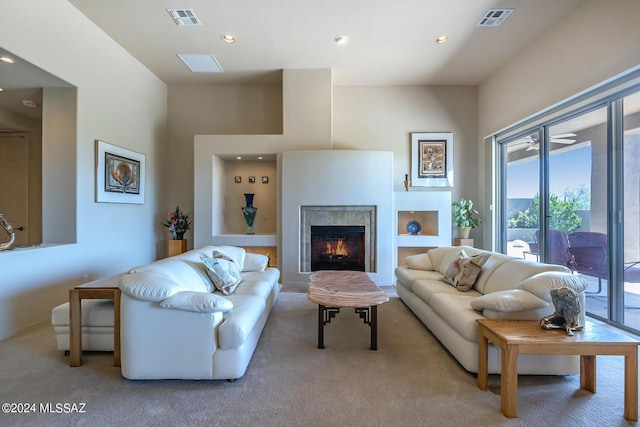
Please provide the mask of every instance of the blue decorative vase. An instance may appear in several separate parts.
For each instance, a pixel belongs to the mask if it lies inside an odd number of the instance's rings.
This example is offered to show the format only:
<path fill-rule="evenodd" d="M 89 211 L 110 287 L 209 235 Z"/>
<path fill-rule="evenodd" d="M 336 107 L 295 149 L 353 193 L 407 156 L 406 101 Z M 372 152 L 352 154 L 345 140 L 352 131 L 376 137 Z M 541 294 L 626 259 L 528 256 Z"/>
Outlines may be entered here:
<path fill-rule="evenodd" d="M 246 202 L 246 206 L 241 208 L 244 216 L 245 222 L 247 223 L 248 229 L 247 234 L 253 234 L 253 225 L 257 211 L 257 207 L 253 207 L 253 199 L 255 195 L 254 193 L 244 193 L 245 200 Z"/>

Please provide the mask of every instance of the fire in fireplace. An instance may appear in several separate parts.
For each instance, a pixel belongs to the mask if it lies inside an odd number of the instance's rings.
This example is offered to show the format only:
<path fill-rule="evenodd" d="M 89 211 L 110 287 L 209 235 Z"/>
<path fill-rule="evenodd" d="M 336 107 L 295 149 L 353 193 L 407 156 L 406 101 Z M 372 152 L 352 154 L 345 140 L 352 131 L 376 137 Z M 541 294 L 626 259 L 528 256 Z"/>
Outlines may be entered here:
<path fill-rule="evenodd" d="M 326 270 L 344 270 L 365 271 L 365 226 L 311 226 L 311 271 Z"/>

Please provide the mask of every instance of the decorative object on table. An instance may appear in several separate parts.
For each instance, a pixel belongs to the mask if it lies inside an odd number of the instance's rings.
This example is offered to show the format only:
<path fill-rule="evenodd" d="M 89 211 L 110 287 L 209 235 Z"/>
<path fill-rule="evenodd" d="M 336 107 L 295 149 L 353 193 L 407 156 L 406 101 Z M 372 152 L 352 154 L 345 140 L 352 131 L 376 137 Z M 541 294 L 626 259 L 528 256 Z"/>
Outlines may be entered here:
<path fill-rule="evenodd" d="M 413 186 L 428 186 L 453 187 L 453 182 L 454 165 L 453 158 L 453 135 L 450 131 L 441 133 L 411 133 L 411 179 L 410 184 Z"/>
<path fill-rule="evenodd" d="M 462 199 L 452 202 L 452 209 L 453 225 L 458 227 L 459 235 L 460 238 L 465 239 L 469 238 L 470 230 L 479 226 L 481 219 L 477 217 L 478 211 L 473 208 L 473 203 L 471 200 Z"/>
<path fill-rule="evenodd" d="M 255 176 L 249 176 L 248 181 L 250 183 L 255 183 L 256 179 L 255 180 Z"/>
<path fill-rule="evenodd" d="M 540 321 L 540 326 L 544 329 L 564 329 L 569 336 L 574 336 L 573 331 L 583 330 L 583 326 L 579 325 L 581 306 L 577 293 L 571 288 L 566 286 L 550 290 L 551 299 L 555 309 L 554 314 L 544 317 Z"/>
<path fill-rule="evenodd" d="M 405 174 L 404 184 L 406 192 L 407 191 L 408 191 L 411 184 L 411 182 L 408 177 L 408 174 Z"/>
<path fill-rule="evenodd" d="M 408 231 L 410 235 L 415 235 L 419 234 L 422 228 L 421 223 L 415 220 L 412 220 L 407 223 L 406 227 L 407 233 Z"/>
<path fill-rule="evenodd" d="M 241 176 L 235 176 L 235 183 L 241 183 L 242 181 L 242 180 Z"/>
<path fill-rule="evenodd" d="M 255 217 L 257 212 L 257 208 L 253 206 L 253 201 L 255 194 L 253 193 L 244 193 L 245 200 L 246 202 L 246 206 L 241 208 L 244 216 L 245 222 L 247 223 L 248 229 L 247 234 L 254 234 L 253 229 L 253 225 Z"/>
<path fill-rule="evenodd" d="M 121 203 L 144 204 L 145 172 L 145 156 L 140 154 L 96 139 L 96 191 L 95 202 Z"/>
<path fill-rule="evenodd" d="M 0 227 L 6 232 L 9 237 L 9 241 L 0 244 L 0 251 L 9 249 L 13 243 L 15 239 L 15 234 L 14 227 L 6 220 L 2 214 L 0 214 Z"/>
<path fill-rule="evenodd" d="M 184 235 L 190 228 L 192 221 L 190 221 L 189 214 L 184 214 L 180 209 L 177 205 L 175 211 L 168 212 L 169 218 L 162 224 L 169 229 L 173 240 L 183 240 Z"/>
<path fill-rule="evenodd" d="M 262 183 L 264 184 L 268 184 L 269 182 L 269 177 L 267 176 L 262 176 Z"/>

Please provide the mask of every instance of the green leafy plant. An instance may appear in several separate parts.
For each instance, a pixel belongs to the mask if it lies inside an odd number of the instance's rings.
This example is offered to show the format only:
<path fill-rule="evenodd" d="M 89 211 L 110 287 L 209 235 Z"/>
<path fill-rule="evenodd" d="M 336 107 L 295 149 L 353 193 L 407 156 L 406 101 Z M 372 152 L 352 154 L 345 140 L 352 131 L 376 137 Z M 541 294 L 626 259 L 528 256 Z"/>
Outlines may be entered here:
<path fill-rule="evenodd" d="M 556 195 L 551 194 L 549 198 L 549 211 L 550 215 L 549 222 L 549 228 L 553 230 L 560 230 L 569 233 L 580 227 L 582 219 L 576 212 L 581 202 L 579 198 L 561 198 Z M 537 193 L 528 209 L 521 211 L 516 215 L 509 219 L 507 224 L 508 228 L 539 228 L 540 199 Z"/>
<path fill-rule="evenodd" d="M 462 228 L 469 227 L 474 228 L 479 226 L 481 220 L 478 216 L 478 211 L 473 208 L 473 201 L 464 199 L 459 199 L 461 200 L 452 202 L 453 225 Z"/>
<path fill-rule="evenodd" d="M 169 212 L 169 218 L 162 224 L 169 229 L 173 240 L 181 240 L 185 232 L 189 230 L 192 223 L 189 219 L 189 214 L 185 214 L 181 211 L 178 205 L 174 211 Z"/>

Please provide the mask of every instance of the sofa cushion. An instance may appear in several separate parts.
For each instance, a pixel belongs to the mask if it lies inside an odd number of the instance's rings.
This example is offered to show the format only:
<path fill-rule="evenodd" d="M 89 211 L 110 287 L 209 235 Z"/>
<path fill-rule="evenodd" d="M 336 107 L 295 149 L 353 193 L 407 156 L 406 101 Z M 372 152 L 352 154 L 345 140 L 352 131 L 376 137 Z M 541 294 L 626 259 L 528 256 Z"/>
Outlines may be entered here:
<path fill-rule="evenodd" d="M 264 271 L 267 267 L 269 262 L 269 258 L 265 255 L 261 254 L 250 253 L 246 253 L 245 258 L 244 264 L 242 270 L 243 272 Z"/>
<path fill-rule="evenodd" d="M 423 270 L 427 271 L 434 270 L 434 267 L 428 254 L 429 253 L 421 253 L 423 254 L 418 254 L 407 256 L 405 258 L 405 262 L 410 270 L 411 269 Z"/>
<path fill-rule="evenodd" d="M 212 289 L 210 280 L 206 279 L 198 270 L 202 267 L 194 265 L 197 263 L 187 261 L 176 257 L 172 257 L 156 261 L 152 263 L 134 268 L 130 270 L 131 273 L 146 272 L 153 272 L 170 280 L 182 288 L 179 290 L 184 290 L 204 292 L 210 292 Z"/>
<path fill-rule="evenodd" d="M 220 256 L 212 258 L 210 257 L 202 256 L 201 259 L 207 270 L 208 275 L 218 291 L 220 291 L 225 295 L 229 295 L 233 294 L 239 284 L 241 283 L 242 279 L 240 275 L 240 266 L 234 261 Z M 218 255 L 214 251 L 214 255 Z"/>
<path fill-rule="evenodd" d="M 519 283 L 518 287 L 527 291 L 546 301 L 551 301 L 550 290 L 565 286 L 571 288 L 579 294 L 583 292 L 587 289 L 588 285 L 587 281 L 580 275 L 575 275 L 571 273 L 567 273 L 550 271 L 537 274 L 531 277 L 526 279 Z"/>
<path fill-rule="evenodd" d="M 232 295 L 227 298 L 233 303 L 234 309 L 224 314 L 224 319 L 218 329 L 218 341 L 221 349 L 235 348 L 243 344 L 254 328 L 256 324 L 266 308 L 266 304 L 263 298 L 255 295 Z"/>
<path fill-rule="evenodd" d="M 480 311 L 487 309 L 504 312 L 524 311 L 547 307 L 550 304 L 528 291 L 521 289 L 512 289 L 503 291 L 495 292 L 478 297 L 472 300 L 470 304 L 473 309 Z"/>
<path fill-rule="evenodd" d="M 233 304 L 227 299 L 220 296 L 209 293 L 188 291 L 181 291 L 166 299 L 161 302 L 160 306 L 164 308 L 177 309 L 194 312 L 206 313 L 223 312 L 229 311 L 233 308 Z"/>
<path fill-rule="evenodd" d="M 412 283 L 412 292 L 423 301 L 431 305 L 430 299 L 434 294 L 443 293 L 447 293 L 456 295 L 460 295 L 460 292 L 453 287 L 440 280 L 440 276 L 436 279 L 428 280 L 417 280 Z M 474 290 L 472 290 L 465 294 L 476 297 L 482 295 Z"/>
<path fill-rule="evenodd" d="M 472 309 L 469 303 L 477 296 L 474 294 L 461 293 L 457 292 L 455 293 L 438 293 L 431 296 L 429 304 L 430 308 L 444 320 L 449 326 L 466 339 L 473 342 L 477 342 L 477 324 L 476 320 L 484 317 L 481 313 Z"/>
<path fill-rule="evenodd" d="M 120 279 L 119 284 L 121 291 L 130 296 L 141 300 L 153 302 L 159 302 L 183 290 L 181 286 L 172 280 L 157 272 L 153 271 L 140 271 L 140 272 L 124 274 Z"/>
<path fill-rule="evenodd" d="M 256 295 L 266 300 L 272 292 L 273 286 L 277 286 L 277 282 L 279 277 L 278 270 L 274 269 L 270 269 L 260 272 L 245 272 L 241 273 L 242 279 L 242 285 L 237 288 L 234 295 Z"/>
<path fill-rule="evenodd" d="M 516 258 L 511 258 L 494 269 L 487 281 L 483 289 L 482 293 L 486 294 L 499 291 L 516 288 L 520 282 L 537 274 L 547 271 L 570 272 L 566 267 L 558 265 L 538 263 L 538 262 Z"/>
<path fill-rule="evenodd" d="M 395 275 L 397 280 L 404 285 L 407 289 L 412 289 L 412 284 L 417 280 L 421 280 L 423 279 L 439 281 L 442 276 L 439 272 L 435 271 L 431 271 L 415 270 L 405 267 L 397 267 L 395 271 Z"/>

